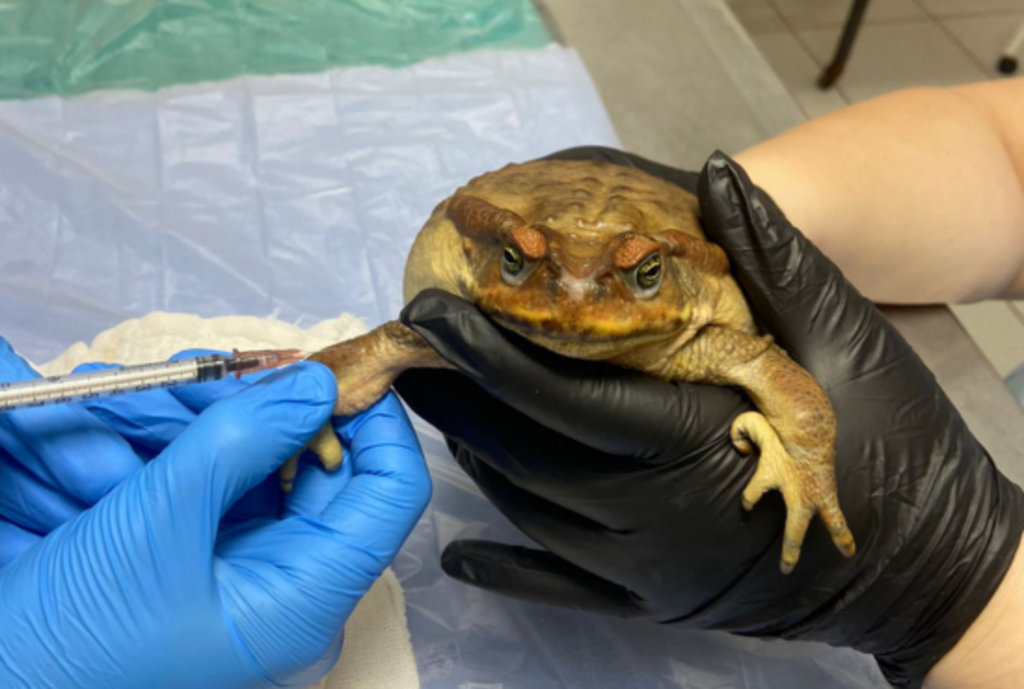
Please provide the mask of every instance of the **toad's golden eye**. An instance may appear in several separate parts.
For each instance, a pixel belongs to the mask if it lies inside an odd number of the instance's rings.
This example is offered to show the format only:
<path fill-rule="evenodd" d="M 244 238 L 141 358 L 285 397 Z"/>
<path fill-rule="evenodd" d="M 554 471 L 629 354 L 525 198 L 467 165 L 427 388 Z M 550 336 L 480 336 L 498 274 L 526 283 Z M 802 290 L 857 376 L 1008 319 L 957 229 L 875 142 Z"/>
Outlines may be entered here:
<path fill-rule="evenodd" d="M 643 291 L 649 291 L 656 288 L 660 284 L 662 276 L 662 261 L 660 253 L 654 253 L 640 264 L 635 271 L 635 281 L 638 288 Z"/>
<path fill-rule="evenodd" d="M 515 277 L 522 273 L 525 266 L 525 261 L 522 252 L 513 244 L 509 243 L 504 249 L 503 254 L 502 270 L 508 277 Z"/>

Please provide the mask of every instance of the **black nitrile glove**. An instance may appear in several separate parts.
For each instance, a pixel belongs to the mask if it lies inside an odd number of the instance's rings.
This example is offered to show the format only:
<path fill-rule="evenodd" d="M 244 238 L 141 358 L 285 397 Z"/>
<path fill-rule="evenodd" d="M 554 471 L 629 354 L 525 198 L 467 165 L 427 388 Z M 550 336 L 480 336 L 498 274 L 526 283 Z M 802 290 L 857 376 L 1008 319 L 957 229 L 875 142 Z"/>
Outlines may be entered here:
<path fill-rule="evenodd" d="M 667 383 L 606 365 L 563 359 L 501 329 L 461 299 L 435 291 L 418 296 L 404 311 L 401 320 L 421 334 L 459 371 L 410 371 L 399 380 L 398 390 L 412 408 L 444 433 L 458 462 L 502 512 L 545 550 L 535 550 L 477 541 L 455 541 L 443 553 L 445 571 L 461 581 L 516 598 L 613 615 L 646 617 L 660 623 L 752 635 L 825 642 L 875 655 L 891 684 L 915 688 L 982 611 L 1010 565 L 1024 527 L 1024 495 L 999 472 L 919 358 L 886 319 L 846 281 L 836 267 L 787 222 L 780 210 L 723 154 L 713 156 L 699 177 L 609 150 L 569 151 L 561 157 L 594 157 L 640 167 L 698 192 L 707 237 L 722 246 L 757 318 L 785 350 L 814 375 L 830 395 L 838 418 L 837 478 L 840 504 L 856 539 L 858 554 L 848 561 L 840 555 L 818 517 L 812 522 L 797 569 L 787 576 L 778 571 L 786 506 L 777 492 L 770 493 L 748 514 L 741 508 L 741 494 L 758 460 L 738 454 L 728 438 L 732 419 L 753 407 L 743 394 L 726 388 Z"/>

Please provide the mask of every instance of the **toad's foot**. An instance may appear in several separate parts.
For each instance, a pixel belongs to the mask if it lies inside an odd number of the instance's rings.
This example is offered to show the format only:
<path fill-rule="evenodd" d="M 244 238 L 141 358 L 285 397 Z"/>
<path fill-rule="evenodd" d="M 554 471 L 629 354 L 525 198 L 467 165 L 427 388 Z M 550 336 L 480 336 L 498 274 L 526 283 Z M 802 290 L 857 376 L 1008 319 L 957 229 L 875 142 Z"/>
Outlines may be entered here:
<path fill-rule="evenodd" d="M 352 416 L 370 407 L 387 393 L 395 379 L 404 371 L 411 368 L 450 368 L 421 336 L 397 321 L 391 321 L 362 336 L 338 343 L 309 356 L 308 360 L 324 364 L 334 373 L 338 384 L 338 394 L 333 416 Z M 343 460 L 342 446 L 329 421 L 304 449 L 314 453 L 326 469 L 333 471 L 341 465 Z M 280 473 L 282 489 L 286 492 L 291 490 L 297 472 L 298 460 L 297 454 L 283 466 Z"/>
<path fill-rule="evenodd" d="M 783 494 L 788 509 L 780 570 L 787 573 L 796 566 L 809 522 L 819 512 L 829 529 L 833 541 L 843 555 L 850 557 L 855 553 L 855 544 L 839 506 L 835 474 L 836 419 L 831 403 L 825 391 L 809 373 L 797 364 L 767 336 L 761 337 L 719 326 L 708 326 L 655 372 L 665 377 L 693 382 L 737 386 L 747 392 L 759 413 L 742 414 L 732 425 L 732 441 L 743 454 L 751 452 L 755 443 L 760 449 L 760 459 L 757 471 L 744 492 L 744 506 L 749 510 L 768 489 L 779 489 Z"/>
<path fill-rule="evenodd" d="M 733 444 L 742 454 L 749 454 L 755 444 L 760 450 L 758 468 L 743 492 L 743 507 L 750 511 L 766 491 L 777 489 L 782 492 L 787 508 L 787 513 L 780 570 L 784 573 L 790 573 L 797 563 L 808 526 L 815 513 L 819 513 L 824 521 L 835 544 L 844 556 L 851 557 L 855 552 L 855 543 L 837 501 L 831 446 L 798 458 L 788 451 L 777 433 L 761 413 L 749 412 L 738 417 L 732 425 L 731 436 Z"/>

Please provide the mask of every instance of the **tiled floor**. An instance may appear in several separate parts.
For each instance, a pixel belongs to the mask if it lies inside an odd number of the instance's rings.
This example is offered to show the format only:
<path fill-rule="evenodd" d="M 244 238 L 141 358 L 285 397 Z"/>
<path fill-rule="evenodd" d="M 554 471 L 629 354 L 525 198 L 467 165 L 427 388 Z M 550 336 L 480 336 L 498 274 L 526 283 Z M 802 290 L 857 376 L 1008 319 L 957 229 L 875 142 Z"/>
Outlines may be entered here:
<path fill-rule="evenodd" d="M 818 117 L 846 105 L 901 88 L 929 85 L 936 86 L 999 78 L 995 64 L 1014 31 L 1024 22 L 1024 0 L 872 0 L 845 72 L 834 89 L 821 92 L 815 83 L 818 74 L 831 58 L 852 0 L 725 0 L 807 116 Z M 1002 376 L 1024 361 L 1024 302 L 992 302 L 982 304 L 955 306 L 953 310 Z"/>

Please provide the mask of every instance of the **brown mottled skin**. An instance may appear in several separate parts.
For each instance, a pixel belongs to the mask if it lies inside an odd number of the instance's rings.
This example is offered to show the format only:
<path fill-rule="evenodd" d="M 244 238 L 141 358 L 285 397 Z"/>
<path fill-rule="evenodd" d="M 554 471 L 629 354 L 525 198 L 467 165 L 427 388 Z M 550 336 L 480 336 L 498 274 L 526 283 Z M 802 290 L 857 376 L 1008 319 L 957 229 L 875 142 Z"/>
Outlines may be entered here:
<path fill-rule="evenodd" d="M 759 335 L 722 249 L 706 241 L 699 224 L 697 199 L 685 190 L 637 170 L 594 161 L 540 161 L 507 167 L 475 178 L 436 208 L 414 243 L 406 265 L 403 294 L 407 302 L 427 288 L 439 288 L 473 302 L 499 324 L 554 352 L 570 357 L 605 361 L 665 379 L 743 388 L 759 411 L 738 416 L 730 431 L 735 447 L 744 454 L 760 448 L 759 468 L 743 493 L 744 506 L 750 510 L 766 490 L 780 489 L 788 507 L 781 567 L 787 573 L 796 565 L 808 523 L 820 512 L 839 550 L 851 557 L 855 543 L 837 503 L 834 473 L 835 417 L 828 397 L 813 378 L 764 335 Z M 380 399 L 400 372 L 411 367 L 447 367 L 420 336 L 394 320 L 362 337 L 327 348 L 309 357 L 330 366 L 340 381 L 336 414 L 354 414 Z M 341 462 L 341 452 L 332 433 L 324 432 L 311 445 L 329 467 Z M 294 475 L 294 462 L 283 473 L 287 484 Z"/>

